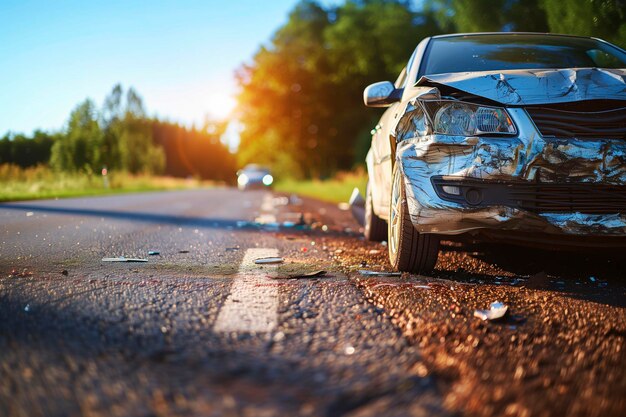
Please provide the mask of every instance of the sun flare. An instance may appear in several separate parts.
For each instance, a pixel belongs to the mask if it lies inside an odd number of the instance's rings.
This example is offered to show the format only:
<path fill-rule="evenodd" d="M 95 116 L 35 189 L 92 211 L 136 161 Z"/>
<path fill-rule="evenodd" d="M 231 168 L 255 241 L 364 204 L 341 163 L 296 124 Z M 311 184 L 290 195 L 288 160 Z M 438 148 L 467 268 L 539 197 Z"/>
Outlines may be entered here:
<path fill-rule="evenodd" d="M 202 105 L 206 113 L 210 118 L 225 119 L 229 117 L 237 104 L 236 100 L 231 93 L 221 91 L 218 91 L 211 93 L 204 98 Z"/>

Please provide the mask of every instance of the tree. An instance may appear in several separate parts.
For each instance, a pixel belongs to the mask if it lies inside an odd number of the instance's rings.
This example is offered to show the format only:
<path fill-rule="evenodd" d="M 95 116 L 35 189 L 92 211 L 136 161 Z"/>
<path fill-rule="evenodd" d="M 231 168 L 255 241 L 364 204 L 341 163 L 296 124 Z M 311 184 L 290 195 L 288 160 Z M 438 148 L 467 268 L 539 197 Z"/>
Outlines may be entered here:
<path fill-rule="evenodd" d="M 624 47 L 626 46 L 626 1 L 622 0 L 570 0 L 566 2 L 558 0 L 542 0 L 542 5 L 545 11 L 551 32 L 599 37 Z"/>
<path fill-rule="evenodd" d="M 440 24 L 446 28 L 447 32 L 451 32 L 516 31 L 547 32 L 548 28 L 545 13 L 541 6 L 541 0 L 430 0 L 425 3 L 425 7 L 436 15 Z"/>
<path fill-rule="evenodd" d="M 119 138 L 123 131 L 123 123 L 122 125 L 123 114 L 122 103 L 123 89 L 119 83 L 114 86 L 112 90 L 106 98 L 103 105 L 101 118 L 104 136 L 103 140 L 102 157 L 102 163 L 110 169 L 116 169 L 121 168 L 121 159 L 119 145 Z"/>
<path fill-rule="evenodd" d="M 403 1 L 380 0 L 348 1 L 342 6 L 325 8 L 314 1 L 306 0 L 298 3 L 290 14 L 287 23 L 277 30 L 270 43 L 256 53 L 251 64 L 243 66 L 236 75 L 241 91 L 239 95 L 238 117 L 244 126 L 239 153 L 239 163 L 257 162 L 272 166 L 278 174 L 299 177 L 325 177 L 338 170 L 351 168 L 356 161 L 363 161 L 364 152 L 357 153 L 359 139 L 366 143 L 370 140 L 369 131 L 380 112 L 365 108 L 362 103 L 362 91 L 367 84 L 377 81 L 395 79 L 419 41 L 424 37 L 438 32 L 438 28 L 431 16 L 413 10 Z"/>
<path fill-rule="evenodd" d="M 100 152 L 103 141 L 103 133 L 99 126 L 98 117 L 95 105 L 91 100 L 87 99 L 76 107 L 72 112 L 69 119 L 66 134 L 59 137 L 52 146 L 50 163 L 55 169 L 70 171 L 81 171 L 92 172 L 100 167 Z"/>

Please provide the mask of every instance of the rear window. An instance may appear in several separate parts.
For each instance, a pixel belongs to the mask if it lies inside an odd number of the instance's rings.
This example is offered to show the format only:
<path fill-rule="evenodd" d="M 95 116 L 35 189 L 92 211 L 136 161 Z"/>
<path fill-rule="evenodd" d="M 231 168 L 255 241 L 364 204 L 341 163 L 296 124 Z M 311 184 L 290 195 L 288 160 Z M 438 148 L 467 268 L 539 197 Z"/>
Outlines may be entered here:
<path fill-rule="evenodd" d="M 438 38 L 432 39 L 419 75 L 461 72 L 524 69 L 552 69 L 593 67 L 608 68 L 626 68 L 626 53 L 611 45 L 591 39 L 560 36 L 534 35 L 478 35 Z"/>

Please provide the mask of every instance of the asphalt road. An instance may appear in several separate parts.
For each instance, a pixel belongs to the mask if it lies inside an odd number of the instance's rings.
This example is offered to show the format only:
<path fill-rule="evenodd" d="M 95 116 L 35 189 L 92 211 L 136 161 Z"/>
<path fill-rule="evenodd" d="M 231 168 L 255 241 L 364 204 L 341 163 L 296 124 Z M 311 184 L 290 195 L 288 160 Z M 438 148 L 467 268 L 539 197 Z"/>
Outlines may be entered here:
<path fill-rule="evenodd" d="M 622 416 L 626 414 L 626 262 L 622 252 L 563 254 L 510 247 L 443 245 L 436 270 L 431 276 L 365 277 L 356 271 L 388 269 L 384 245 L 364 242 L 349 214 L 332 205 L 309 200 L 289 199 L 261 191 L 241 192 L 229 188 L 92 198 L 0 204 L 0 416 L 410 416 Z M 487 308 L 495 300 L 509 305 L 509 314 L 499 322 L 484 322 L 473 316 L 475 308 Z M 282 265 L 255 265 L 253 260 L 267 255 L 284 257 Z M 104 262 L 103 257 L 147 258 L 144 263 Z M 288 278 L 321 270 L 328 272 L 318 277 Z"/>

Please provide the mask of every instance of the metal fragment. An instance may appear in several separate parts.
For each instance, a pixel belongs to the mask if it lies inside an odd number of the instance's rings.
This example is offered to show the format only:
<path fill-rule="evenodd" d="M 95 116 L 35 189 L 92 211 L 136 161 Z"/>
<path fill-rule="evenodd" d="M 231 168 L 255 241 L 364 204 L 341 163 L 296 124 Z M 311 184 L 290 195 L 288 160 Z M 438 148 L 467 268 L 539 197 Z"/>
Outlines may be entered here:
<path fill-rule="evenodd" d="M 102 262 L 140 262 L 138 263 L 144 262 L 148 262 L 148 259 L 138 258 L 128 258 L 121 256 L 120 257 L 106 258 L 102 258 Z"/>
<path fill-rule="evenodd" d="M 255 259 L 254 263 L 257 264 L 270 264 L 283 263 L 284 259 L 280 257 L 267 257 L 265 258 L 261 258 Z"/>
<path fill-rule="evenodd" d="M 403 274 L 400 272 L 378 271 L 364 270 L 363 270 L 358 270 L 359 274 L 363 275 L 364 276 L 400 276 Z"/>

